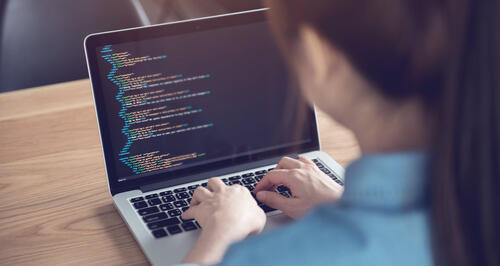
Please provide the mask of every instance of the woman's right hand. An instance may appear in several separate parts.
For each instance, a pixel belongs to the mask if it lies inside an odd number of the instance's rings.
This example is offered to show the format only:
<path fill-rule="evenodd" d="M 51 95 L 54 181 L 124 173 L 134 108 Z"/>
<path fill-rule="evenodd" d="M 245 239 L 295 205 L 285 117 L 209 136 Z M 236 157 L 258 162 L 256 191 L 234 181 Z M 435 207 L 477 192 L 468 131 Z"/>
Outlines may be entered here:
<path fill-rule="evenodd" d="M 338 184 L 320 170 L 313 162 L 306 158 L 300 156 L 298 160 L 288 157 L 283 157 L 275 169 L 271 171 L 259 182 L 254 191 L 258 200 L 263 203 L 273 208 L 281 210 L 287 215 L 293 218 L 298 218 L 304 215 L 315 207 L 321 204 L 337 201 L 341 196 L 343 192 L 343 187 Z M 287 198 L 273 191 L 279 185 L 284 185 L 290 189 L 292 196 L 291 198 Z"/>

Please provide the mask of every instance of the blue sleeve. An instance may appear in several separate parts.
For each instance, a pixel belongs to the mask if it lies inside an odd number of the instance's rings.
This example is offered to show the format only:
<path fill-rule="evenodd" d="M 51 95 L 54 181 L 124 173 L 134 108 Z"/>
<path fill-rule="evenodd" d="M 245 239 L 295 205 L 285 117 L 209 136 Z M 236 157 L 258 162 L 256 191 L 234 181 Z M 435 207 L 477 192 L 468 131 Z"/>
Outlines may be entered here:
<path fill-rule="evenodd" d="M 331 265 L 354 266 L 364 265 L 379 266 L 399 265 L 412 266 L 427 266 L 432 265 L 432 253 L 430 249 L 428 228 L 425 216 L 420 211 L 389 212 L 380 212 L 358 208 L 354 209 L 337 206 L 325 206 L 313 212 L 308 216 L 285 227 L 269 233 L 247 239 L 230 247 L 220 265 L 236 265 L 240 266 L 253 265 Z"/>
<path fill-rule="evenodd" d="M 283 265 L 319 265 L 323 264 L 325 256 L 320 255 L 325 252 L 330 255 L 337 253 L 335 256 L 347 255 L 348 251 L 359 250 L 362 243 L 362 235 L 351 226 L 352 222 L 348 217 L 335 217 L 336 226 L 332 227 L 331 220 L 331 214 L 326 216 L 322 211 L 315 211 L 304 219 L 295 222 L 285 227 L 263 235 L 252 237 L 230 247 L 220 265 L 274 265 L 278 264 Z M 335 250 L 332 246 L 337 241 L 342 242 L 343 249 Z M 333 250 L 328 250 L 331 246 Z M 331 265 L 331 260 L 327 264 Z"/>

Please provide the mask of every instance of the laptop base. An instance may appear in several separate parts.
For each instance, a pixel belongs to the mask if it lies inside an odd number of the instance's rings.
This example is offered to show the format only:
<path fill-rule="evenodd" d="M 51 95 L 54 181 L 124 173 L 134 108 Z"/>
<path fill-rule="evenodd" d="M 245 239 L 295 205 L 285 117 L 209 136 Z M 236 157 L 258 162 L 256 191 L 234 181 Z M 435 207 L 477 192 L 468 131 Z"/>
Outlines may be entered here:
<path fill-rule="evenodd" d="M 131 198 L 147 195 L 156 192 L 152 191 L 145 193 L 139 190 L 135 190 L 118 194 L 113 197 L 115 205 L 136 239 L 139 243 L 143 251 L 153 265 L 170 265 L 180 263 L 190 250 L 196 241 L 202 229 L 174 234 L 161 238 L 155 238 L 149 229 L 129 202 Z M 336 162 L 325 153 L 320 151 L 315 151 L 299 155 L 311 159 L 317 159 L 338 177 L 343 182 L 344 169 Z M 268 217 L 265 228 L 262 233 L 268 233 L 293 221 L 281 212 L 277 210 L 267 213 Z M 170 190 L 191 185 L 189 182 L 184 184 L 168 188 Z M 258 171 L 259 169 L 241 169 L 241 172 Z M 235 172 L 224 176 L 220 176 L 220 178 L 227 178 L 240 172 Z M 192 184 L 202 184 L 207 179 L 194 182 Z M 268 165 L 265 167 L 261 168 L 266 169 L 274 167 L 276 165 Z M 163 191 L 167 188 L 157 190 L 157 192 Z"/>

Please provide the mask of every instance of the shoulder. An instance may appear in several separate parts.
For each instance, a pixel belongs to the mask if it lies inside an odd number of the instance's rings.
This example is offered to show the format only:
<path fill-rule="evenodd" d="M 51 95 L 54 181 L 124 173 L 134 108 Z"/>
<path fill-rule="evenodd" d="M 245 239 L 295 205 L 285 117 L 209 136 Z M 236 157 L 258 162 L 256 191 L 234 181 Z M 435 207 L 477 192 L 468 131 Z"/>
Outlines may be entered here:
<path fill-rule="evenodd" d="M 231 247 L 221 265 L 274 265 L 278 264 L 305 265 L 423 265 L 432 265 L 426 209 L 392 212 L 380 212 L 369 209 L 351 208 L 347 206 L 332 205 L 320 207 L 304 218 L 278 230 L 262 235 L 250 238 Z"/>

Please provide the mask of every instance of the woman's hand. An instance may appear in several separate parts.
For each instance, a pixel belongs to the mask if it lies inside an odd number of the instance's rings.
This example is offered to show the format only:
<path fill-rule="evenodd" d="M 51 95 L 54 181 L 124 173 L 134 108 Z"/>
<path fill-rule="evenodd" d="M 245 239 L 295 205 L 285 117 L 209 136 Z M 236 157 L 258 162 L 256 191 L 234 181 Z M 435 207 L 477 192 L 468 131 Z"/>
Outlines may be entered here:
<path fill-rule="evenodd" d="M 288 157 L 284 157 L 273 171 L 271 171 L 259 182 L 254 191 L 259 201 L 269 206 L 282 211 L 287 215 L 293 218 L 299 218 L 318 205 L 330 202 L 334 202 L 340 198 L 343 192 L 343 187 L 338 184 L 320 170 L 313 162 L 306 158 L 301 157 L 297 160 Z M 282 184 L 289 188 L 293 198 L 287 198 L 273 191 L 276 187 Z"/>
<path fill-rule="evenodd" d="M 266 219 L 266 215 L 258 205 L 248 190 L 240 185 L 226 186 L 220 179 L 213 178 L 208 181 L 207 188 L 199 187 L 195 190 L 189 209 L 182 214 L 182 219 L 196 219 L 203 229 L 201 234 L 196 244 L 184 260 L 184 263 L 210 264 L 217 263 L 221 259 L 227 248 L 230 244 L 243 239 L 250 234 L 260 233 L 265 225 Z"/>

